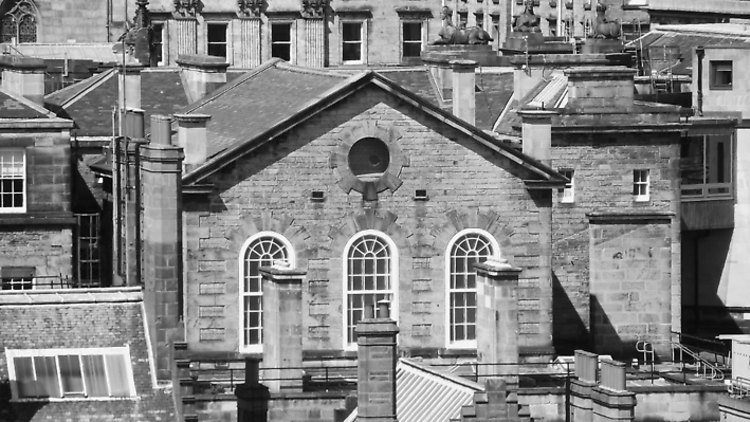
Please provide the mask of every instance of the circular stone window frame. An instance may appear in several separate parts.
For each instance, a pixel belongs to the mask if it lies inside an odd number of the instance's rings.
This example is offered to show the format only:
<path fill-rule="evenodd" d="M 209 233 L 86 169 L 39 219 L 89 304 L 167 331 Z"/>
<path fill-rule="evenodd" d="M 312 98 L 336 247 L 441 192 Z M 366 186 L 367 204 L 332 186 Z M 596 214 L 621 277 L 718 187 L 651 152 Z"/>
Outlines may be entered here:
<path fill-rule="evenodd" d="M 378 126 L 376 122 L 359 122 L 341 131 L 336 137 L 340 141 L 337 149 L 330 156 L 330 167 L 339 174 L 337 184 L 347 193 L 353 190 L 364 195 L 366 184 L 373 183 L 378 193 L 388 190 L 395 192 L 403 183 L 400 177 L 403 167 L 409 167 L 408 159 L 399 146 L 398 142 L 403 136 L 399 130 L 393 126 L 386 128 Z M 352 173 L 348 160 L 349 154 L 354 144 L 365 138 L 374 138 L 383 142 L 388 149 L 390 161 L 389 165 L 385 172 L 372 182 L 365 182 Z"/>

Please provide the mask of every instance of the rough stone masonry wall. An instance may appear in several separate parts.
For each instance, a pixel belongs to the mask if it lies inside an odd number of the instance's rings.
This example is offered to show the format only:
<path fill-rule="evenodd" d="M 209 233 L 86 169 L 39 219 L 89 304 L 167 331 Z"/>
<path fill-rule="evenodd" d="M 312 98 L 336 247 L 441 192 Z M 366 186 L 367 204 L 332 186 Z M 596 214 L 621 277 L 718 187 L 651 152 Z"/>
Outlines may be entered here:
<path fill-rule="evenodd" d="M 9 409 L 10 415 L 9 421 L 115 421 L 162 421 L 174 419 L 174 408 L 170 390 L 157 390 L 153 388 L 143 316 L 143 307 L 141 302 L 130 303 L 70 304 L 53 305 L 0 307 L 0 330 L 3 347 L 10 349 L 27 349 L 117 347 L 129 346 L 137 399 L 119 399 L 94 401 L 86 400 L 51 402 L 0 402 L 0 409 Z M 0 353 L 0 397 L 6 400 L 10 394 L 5 353 Z"/>
<path fill-rule="evenodd" d="M 0 227 L 0 266 L 35 267 L 35 277 L 50 276 L 72 276 L 73 238 L 71 228 L 51 227 L 32 227 L 24 228 L 16 226 Z"/>
<path fill-rule="evenodd" d="M 308 271 L 303 286 L 304 349 L 321 353 L 335 353 L 342 349 L 343 254 L 346 242 L 360 230 L 373 229 L 386 233 L 397 245 L 399 257 L 398 320 L 401 331 L 399 343 L 403 349 L 436 351 L 446 346 L 446 249 L 451 238 L 465 228 L 482 228 L 498 240 L 501 255 L 523 270 L 519 282 L 521 348 L 549 345 L 549 310 L 542 309 L 540 299 L 549 294 L 547 259 L 541 255 L 543 235 L 549 229 L 521 180 L 531 176 L 481 145 L 373 87 L 362 91 L 313 118 L 254 153 L 243 158 L 208 180 L 216 186 L 208 204 L 197 197 L 185 197 L 186 283 L 186 330 L 191 351 L 235 353 L 238 349 L 240 249 L 247 238 L 264 230 L 283 234 L 295 248 L 297 268 Z M 342 131 L 367 123 L 396 128 L 403 136 L 397 143 L 407 162 L 399 176 L 403 183 L 394 193 L 383 191 L 376 203 L 364 208 L 361 194 L 354 191 L 347 194 L 339 185 L 339 169 L 331 170 L 331 156 L 340 151 Z M 309 200 L 312 190 L 325 191 L 325 202 L 316 203 Z M 429 201 L 413 201 L 416 189 L 427 189 Z"/>
<path fill-rule="evenodd" d="M 660 259 L 671 262 L 669 284 L 662 286 L 665 290 L 657 293 L 663 298 L 663 307 L 669 308 L 675 294 L 679 294 L 679 236 L 675 235 L 679 228 L 679 152 L 676 139 L 663 135 L 623 134 L 617 135 L 583 135 L 553 136 L 552 166 L 557 169 L 574 169 L 575 203 L 565 204 L 560 202 L 561 194 L 556 196 L 553 214 L 553 277 L 554 299 L 554 340 L 559 348 L 571 348 L 586 342 L 591 328 L 590 292 L 594 287 L 590 285 L 589 248 L 600 248 L 601 239 L 590 242 L 588 213 L 596 212 L 625 213 L 675 213 L 667 225 L 669 229 L 665 236 L 672 242 L 669 246 L 671 256 L 661 255 Z M 632 192 L 633 169 L 650 168 L 650 202 L 634 202 Z M 679 322 L 679 310 L 672 308 L 672 312 Z M 611 292 L 620 292 L 619 287 Z"/>

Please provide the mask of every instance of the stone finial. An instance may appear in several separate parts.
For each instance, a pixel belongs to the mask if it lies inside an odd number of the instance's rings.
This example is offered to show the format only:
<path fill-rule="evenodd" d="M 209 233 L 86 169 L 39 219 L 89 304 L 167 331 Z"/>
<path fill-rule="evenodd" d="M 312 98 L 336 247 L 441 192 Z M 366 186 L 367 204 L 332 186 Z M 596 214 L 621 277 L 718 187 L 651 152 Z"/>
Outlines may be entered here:
<path fill-rule="evenodd" d="M 259 18 L 264 7 L 266 3 L 265 0 L 237 0 L 238 8 L 238 16 L 243 17 L 255 18 Z"/>
<path fill-rule="evenodd" d="M 198 11 L 200 4 L 199 0 L 174 0 L 174 13 L 180 17 L 195 17 L 199 10 Z"/>
<path fill-rule="evenodd" d="M 302 17 L 308 19 L 322 19 L 325 15 L 325 9 L 328 5 L 330 0 L 302 0 Z"/>

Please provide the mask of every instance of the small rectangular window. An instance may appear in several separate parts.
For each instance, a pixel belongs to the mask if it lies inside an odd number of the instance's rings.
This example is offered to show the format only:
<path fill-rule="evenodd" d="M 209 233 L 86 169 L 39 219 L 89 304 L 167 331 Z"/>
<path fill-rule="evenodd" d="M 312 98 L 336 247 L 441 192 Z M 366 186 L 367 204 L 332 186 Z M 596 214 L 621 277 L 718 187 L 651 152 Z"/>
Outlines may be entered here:
<path fill-rule="evenodd" d="M 208 55 L 213 56 L 227 58 L 227 31 L 228 25 L 225 23 L 209 23 L 207 26 L 207 51 Z"/>
<path fill-rule="evenodd" d="M 420 57 L 422 49 L 422 22 L 403 22 L 402 25 L 403 36 L 402 45 L 402 54 L 403 58 Z"/>
<path fill-rule="evenodd" d="M 709 74 L 710 89 L 727 90 L 731 90 L 732 88 L 733 76 L 732 61 L 710 61 L 710 76 Z"/>
<path fill-rule="evenodd" d="M 648 201 L 649 199 L 650 189 L 649 170 L 645 169 L 639 169 L 633 171 L 633 194 L 635 198 L 635 201 Z"/>
<path fill-rule="evenodd" d="M 574 170 L 570 169 L 564 169 L 559 172 L 570 180 L 563 189 L 560 189 L 560 203 L 574 203 L 575 201 L 574 195 L 575 193 Z"/>
<path fill-rule="evenodd" d="M 33 279 L 35 271 L 35 267 L 3 267 L 0 270 L 0 278 L 1 290 L 29 290 L 33 289 Z"/>
<path fill-rule="evenodd" d="M 21 149 L 0 149 L 0 213 L 17 213 L 26 211 L 26 197 L 25 193 L 26 189 L 26 157 L 25 150 Z"/>
<path fill-rule="evenodd" d="M 271 25 L 271 56 L 277 58 L 287 61 L 291 61 L 291 54 L 292 38 L 291 34 L 292 24 L 288 22 L 273 22 Z"/>
<path fill-rule="evenodd" d="M 363 22 L 342 22 L 342 62 L 351 64 L 363 63 Z"/>
<path fill-rule="evenodd" d="M 153 36 L 152 41 L 152 54 L 151 58 L 152 66 L 164 66 L 164 50 L 163 52 L 164 44 L 163 42 L 164 38 L 163 34 L 164 28 L 164 23 L 152 23 Z"/>

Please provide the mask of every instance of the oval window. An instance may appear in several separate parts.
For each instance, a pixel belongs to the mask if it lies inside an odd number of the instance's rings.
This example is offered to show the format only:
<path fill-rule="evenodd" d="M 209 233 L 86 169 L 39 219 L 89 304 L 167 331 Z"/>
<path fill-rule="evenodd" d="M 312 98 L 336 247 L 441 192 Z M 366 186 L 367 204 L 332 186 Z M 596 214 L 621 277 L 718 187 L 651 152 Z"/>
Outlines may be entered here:
<path fill-rule="evenodd" d="M 386 172 L 390 163 L 390 157 L 388 148 L 386 144 L 380 140 L 375 138 L 365 138 L 356 142 L 351 148 L 348 155 L 348 161 L 350 169 L 356 177 L 365 182 L 376 181 Z"/>

